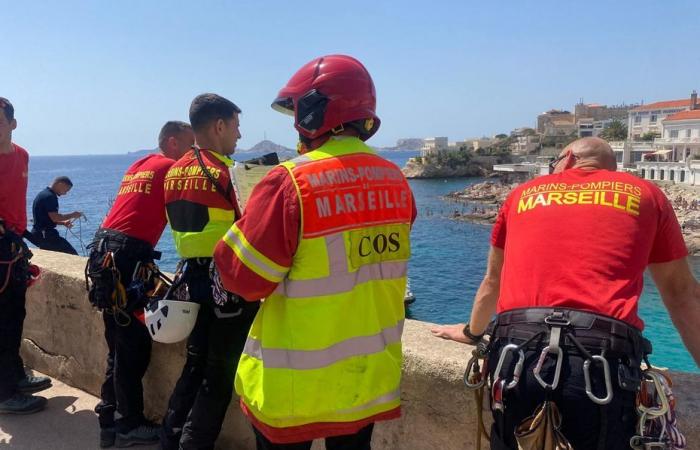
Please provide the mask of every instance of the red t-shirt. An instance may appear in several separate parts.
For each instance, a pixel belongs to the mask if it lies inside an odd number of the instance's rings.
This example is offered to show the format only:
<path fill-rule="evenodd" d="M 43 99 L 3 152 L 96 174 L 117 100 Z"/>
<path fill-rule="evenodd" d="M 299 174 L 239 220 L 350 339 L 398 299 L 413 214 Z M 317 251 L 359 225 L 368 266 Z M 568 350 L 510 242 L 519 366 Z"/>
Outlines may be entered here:
<path fill-rule="evenodd" d="M 664 193 L 655 185 L 630 174 L 603 170 L 570 169 L 558 174 L 540 177 L 517 187 L 508 197 L 500 211 L 492 233 L 491 245 L 504 249 L 504 261 L 497 310 L 501 312 L 516 308 L 539 306 L 558 306 L 590 311 L 620 319 L 642 330 L 644 325 L 638 314 L 638 301 L 643 285 L 643 272 L 648 264 L 668 262 L 684 257 L 688 254 L 676 216 Z"/>
<path fill-rule="evenodd" d="M 155 247 L 162 233 L 167 222 L 164 204 L 164 181 L 166 173 L 175 161 L 161 154 L 152 154 L 138 160 L 130 166 L 124 175 L 115 201 L 109 213 L 103 222 L 102 227 L 118 231 L 127 235 L 147 242 Z"/>
<path fill-rule="evenodd" d="M 6 226 L 17 234 L 22 235 L 26 229 L 27 222 L 26 201 L 28 177 L 28 154 L 26 150 L 16 144 L 12 144 L 14 152 L 6 154 L 0 154 L 0 219 L 3 219 Z"/>

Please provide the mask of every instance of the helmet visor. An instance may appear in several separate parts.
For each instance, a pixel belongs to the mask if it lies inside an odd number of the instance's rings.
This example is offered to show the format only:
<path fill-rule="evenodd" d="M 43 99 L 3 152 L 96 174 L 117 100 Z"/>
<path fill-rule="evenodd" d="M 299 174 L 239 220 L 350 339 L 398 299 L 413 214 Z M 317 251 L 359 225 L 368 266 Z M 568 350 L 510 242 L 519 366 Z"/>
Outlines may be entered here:
<path fill-rule="evenodd" d="M 292 97 L 279 97 L 275 99 L 271 105 L 272 108 L 277 111 L 287 115 L 294 116 L 294 103 Z"/>

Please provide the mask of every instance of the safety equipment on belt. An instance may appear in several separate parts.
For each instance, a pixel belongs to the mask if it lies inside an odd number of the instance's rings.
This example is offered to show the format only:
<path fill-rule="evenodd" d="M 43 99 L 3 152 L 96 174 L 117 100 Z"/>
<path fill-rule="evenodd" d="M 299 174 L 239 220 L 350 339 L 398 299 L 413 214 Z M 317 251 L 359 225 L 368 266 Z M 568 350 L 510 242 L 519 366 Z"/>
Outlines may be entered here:
<path fill-rule="evenodd" d="M 533 415 L 527 418 L 516 427 L 515 435 L 519 450 L 573 450 L 573 447 L 560 431 L 562 418 L 556 404 L 550 401 L 544 401 L 535 411 Z"/>
<path fill-rule="evenodd" d="M 672 395 L 668 378 L 648 369 L 643 375 L 639 368 L 642 360 L 648 363 L 647 355 L 651 353 L 651 343 L 635 328 L 619 320 L 588 312 L 563 308 L 522 308 L 501 313 L 488 327 L 485 340 L 479 343 L 467 365 L 465 380 L 466 387 L 481 393 L 487 380 L 486 371 L 480 368 L 481 360 L 491 359 L 496 366 L 490 385 L 493 410 L 504 410 L 504 393 L 517 386 L 524 366 L 524 350 L 539 351 L 540 355 L 533 371 L 535 378 L 546 392 L 549 401 L 549 394 L 558 388 L 564 354 L 572 351 L 584 358 L 583 371 L 586 395 L 596 404 L 605 405 L 613 399 L 613 381 L 626 391 L 639 391 L 640 422 L 637 435 L 631 441 L 632 448 L 643 450 L 652 448 L 685 449 L 685 438 L 678 430 L 675 415 L 670 409 Z M 560 422 L 555 410 L 546 402 L 518 428 L 525 441 L 518 440 L 521 449 L 537 448 L 568 449 L 568 442 L 559 440 L 556 424 Z M 540 372 L 547 358 L 555 358 L 553 379 L 544 380 Z M 594 393 L 591 379 L 594 373 L 604 378 L 605 393 Z M 618 373 L 610 374 L 609 358 L 619 358 L 630 363 L 618 365 Z M 561 446 L 529 447 L 529 438 L 539 442 L 544 439 Z M 492 345 L 498 340 L 504 340 L 499 355 L 489 355 Z"/>
<path fill-rule="evenodd" d="M 4 292 L 8 287 L 13 286 L 29 285 L 31 280 L 32 275 L 30 271 L 30 260 L 33 255 L 22 238 L 10 230 L 5 228 L 4 222 L 0 219 L 0 293 Z"/>
<path fill-rule="evenodd" d="M 345 55 L 328 55 L 311 61 L 298 70 L 281 90 L 271 106 L 278 111 L 295 117 L 294 125 L 301 137 L 312 140 L 329 133 L 338 134 L 347 126 L 355 128 L 362 140 L 367 140 L 379 129 L 380 121 L 376 114 L 376 95 L 373 81 L 367 69 L 356 59 Z"/>
<path fill-rule="evenodd" d="M 152 260 L 160 258 L 160 253 L 153 250 L 150 244 L 127 236 L 114 230 L 100 229 L 96 234 L 94 241 L 87 246 L 89 254 L 85 269 L 85 282 L 89 300 L 93 307 L 113 315 L 117 324 L 123 326 L 128 326 L 131 322 L 131 314 L 136 310 L 143 307 L 150 297 L 154 297 L 164 284 L 169 285 L 169 280 L 159 270 Z M 133 273 L 127 274 L 122 274 L 115 261 L 116 256 L 137 260 Z"/>
<path fill-rule="evenodd" d="M 27 281 L 27 287 L 29 287 L 35 284 L 40 280 L 41 276 L 41 270 L 39 266 L 33 264 L 29 264 L 28 269 L 29 274 L 29 278 Z"/>
<path fill-rule="evenodd" d="M 637 429 L 637 434 L 630 439 L 630 447 L 636 450 L 650 450 L 654 449 L 673 450 L 681 450 L 687 447 L 686 437 L 679 431 L 675 409 L 675 399 L 671 389 L 672 382 L 668 374 L 658 369 L 649 366 L 644 370 L 642 384 L 637 396 L 637 410 L 639 418 Z"/>
<path fill-rule="evenodd" d="M 464 375 L 463 380 L 468 390 L 473 391 L 477 417 L 476 426 L 475 448 L 481 450 L 481 445 L 482 435 L 488 442 L 490 438 L 483 420 L 483 400 L 488 368 L 487 361 L 489 346 L 489 341 L 484 339 L 484 334 L 478 341 L 472 352 L 472 356 L 467 365 Z"/>

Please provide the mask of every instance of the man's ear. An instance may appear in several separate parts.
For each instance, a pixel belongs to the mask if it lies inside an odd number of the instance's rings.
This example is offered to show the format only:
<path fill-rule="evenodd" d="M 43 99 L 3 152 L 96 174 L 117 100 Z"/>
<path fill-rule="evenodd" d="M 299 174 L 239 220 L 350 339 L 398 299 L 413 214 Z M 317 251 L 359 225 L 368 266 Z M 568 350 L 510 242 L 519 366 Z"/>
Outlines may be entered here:
<path fill-rule="evenodd" d="M 16 119 L 13 119 L 10 123 L 10 128 L 11 130 L 15 130 L 17 127 L 17 123 Z"/>
<path fill-rule="evenodd" d="M 577 159 L 574 154 L 572 150 L 569 150 L 567 155 L 565 159 L 565 166 L 564 164 L 565 169 L 569 169 L 573 167 L 576 163 Z"/>
<path fill-rule="evenodd" d="M 173 136 L 169 136 L 167 140 L 167 144 L 166 146 L 168 150 L 173 150 L 177 149 L 178 145 L 177 139 Z"/>
<path fill-rule="evenodd" d="M 219 135 L 223 134 L 225 130 L 226 126 L 225 120 L 221 119 L 217 119 L 215 126 L 216 134 Z"/>

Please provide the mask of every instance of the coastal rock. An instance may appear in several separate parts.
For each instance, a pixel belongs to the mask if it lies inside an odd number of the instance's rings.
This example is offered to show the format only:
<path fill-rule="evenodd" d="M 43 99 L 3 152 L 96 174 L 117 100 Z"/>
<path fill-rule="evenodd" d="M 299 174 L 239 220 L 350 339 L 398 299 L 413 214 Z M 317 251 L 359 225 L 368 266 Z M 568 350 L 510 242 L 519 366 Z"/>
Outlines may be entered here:
<path fill-rule="evenodd" d="M 511 184 L 489 181 L 472 185 L 460 191 L 451 193 L 446 196 L 449 199 L 465 202 L 502 203 L 510 192 L 517 186 L 517 182 Z"/>
<path fill-rule="evenodd" d="M 700 256 L 700 187 L 681 184 L 677 184 L 657 183 L 673 205 L 674 211 L 681 226 L 684 238 L 690 255 L 696 256 Z"/>
<path fill-rule="evenodd" d="M 423 164 L 419 158 L 410 158 L 402 170 L 406 178 L 441 178 L 464 177 L 471 177 L 486 176 L 488 171 L 479 164 L 472 162 L 462 165 L 449 165 L 434 163 Z"/>

